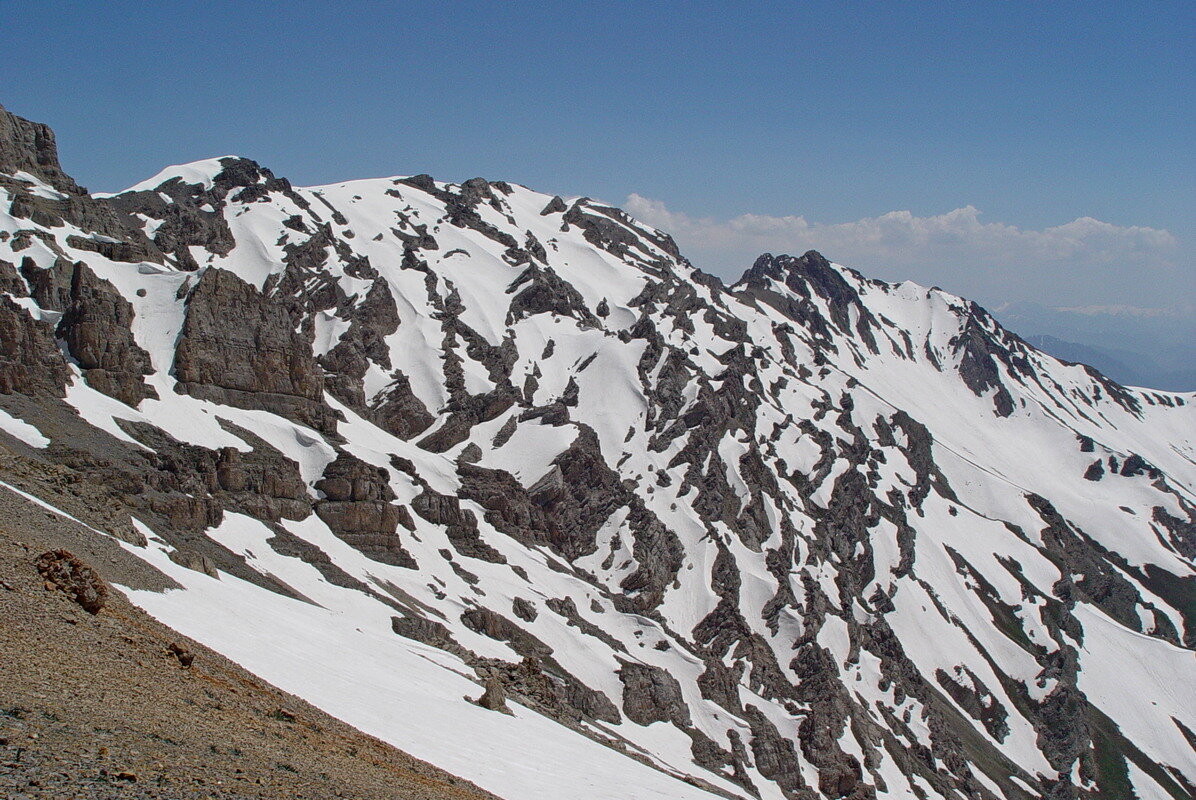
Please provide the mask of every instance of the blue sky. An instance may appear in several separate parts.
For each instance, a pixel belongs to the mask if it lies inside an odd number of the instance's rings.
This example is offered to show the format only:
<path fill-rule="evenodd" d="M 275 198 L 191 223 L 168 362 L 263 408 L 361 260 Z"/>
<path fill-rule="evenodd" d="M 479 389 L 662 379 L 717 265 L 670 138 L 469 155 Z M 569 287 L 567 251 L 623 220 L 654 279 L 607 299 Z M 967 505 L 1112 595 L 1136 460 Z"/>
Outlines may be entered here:
<path fill-rule="evenodd" d="M 722 276 L 736 275 L 760 252 L 818 248 L 834 259 L 887 279 L 911 278 L 976 297 L 990 306 L 1022 299 L 1075 308 L 1149 307 L 1193 319 L 1196 222 L 1195 3 L 1112 3 L 353 3 L 58 3 L 5 1 L 0 39 L 0 104 L 57 129 L 65 168 L 93 190 L 117 190 L 173 164 L 228 153 L 245 154 L 303 186 L 358 177 L 428 172 L 442 179 L 504 178 L 550 192 L 594 195 L 672 231 L 695 263 Z"/>

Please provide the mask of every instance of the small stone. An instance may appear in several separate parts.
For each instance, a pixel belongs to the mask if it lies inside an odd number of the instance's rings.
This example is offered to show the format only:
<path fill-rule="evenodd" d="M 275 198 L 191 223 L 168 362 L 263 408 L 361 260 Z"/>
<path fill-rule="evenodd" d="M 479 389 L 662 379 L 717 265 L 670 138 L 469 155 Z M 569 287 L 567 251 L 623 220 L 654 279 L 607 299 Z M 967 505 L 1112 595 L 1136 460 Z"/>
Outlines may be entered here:
<path fill-rule="evenodd" d="M 173 642 L 167 646 L 167 651 L 176 658 L 183 668 L 190 668 L 194 661 L 194 654 L 177 643 Z"/>
<path fill-rule="evenodd" d="M 137 782 L 137 774 L 128 770 L 124 770 L 117 773 L 115 777 L 119 780 L 123 780 L 131 782 Z"/>

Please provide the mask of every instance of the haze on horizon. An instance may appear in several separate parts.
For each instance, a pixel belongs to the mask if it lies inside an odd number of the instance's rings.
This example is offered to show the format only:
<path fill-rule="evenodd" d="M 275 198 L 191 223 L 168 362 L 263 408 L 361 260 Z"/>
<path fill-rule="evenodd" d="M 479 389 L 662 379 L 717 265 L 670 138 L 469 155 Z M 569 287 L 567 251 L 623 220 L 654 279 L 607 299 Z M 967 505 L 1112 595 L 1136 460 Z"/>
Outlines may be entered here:
<path fill-rule="evenodd" d="M 13 57 L 0 66 L 6 108 L 55 127 L 65 167 L 93 191 L 119 191 L 169 165 L 233 152 L 252 158 L 301 186 L 383 175 L 428 172 L 443 180 L 502 178 L 544 191 L 602 198 L 673 234 L 694 264 L 732 281 L 762 252 L 800 252 L 812 248 L 874 277 L 936 285 L 983 302 L 1024 335 L 1046 334 L 1117 356 L 1163 388 L 1196 389 L 1196 373 L 1178 376 L 1196 357 L 1196 192 L 1194 176 L 1196 6 L 1182 3 L 1009 3 L 995 6 L 774 3 L 742 8 L 710 3 L 455 4 L 438 7 L 360 4 L 351 13 L 312 3 L 285 7 L 219 2 L 198 9 L 179 3 L 49 3 L 8 6 L 0 42 Z"/>

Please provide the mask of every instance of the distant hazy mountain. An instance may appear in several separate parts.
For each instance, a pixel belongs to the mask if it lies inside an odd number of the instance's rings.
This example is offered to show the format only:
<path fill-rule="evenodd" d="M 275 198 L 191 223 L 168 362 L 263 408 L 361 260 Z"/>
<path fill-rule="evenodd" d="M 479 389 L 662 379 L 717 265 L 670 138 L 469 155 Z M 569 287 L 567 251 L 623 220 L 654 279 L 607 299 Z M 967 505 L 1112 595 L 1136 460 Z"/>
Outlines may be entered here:
<path fill-rule="evenodd" d="M 1119 383 L 1173 391 L 1194 391 L 1196 385 L 1196 318 L 1160 311 L 1120 307 L 1052 308 L 1025 301 L 997 307 L 995 316 L 1034 345 L 1059 358 L 1092 365 Z"/>

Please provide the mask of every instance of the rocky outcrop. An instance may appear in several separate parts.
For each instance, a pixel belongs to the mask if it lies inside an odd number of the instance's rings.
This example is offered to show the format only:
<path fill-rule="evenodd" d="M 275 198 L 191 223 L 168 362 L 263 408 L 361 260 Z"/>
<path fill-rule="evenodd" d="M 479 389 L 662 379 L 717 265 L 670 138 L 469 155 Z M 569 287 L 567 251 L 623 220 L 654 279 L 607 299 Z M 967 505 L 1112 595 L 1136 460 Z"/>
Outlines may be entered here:
<path fill-rule="evenodd" d="M 639 224 L 622 210 L 598 204 L 584 198 L 569 207 L 562 219 L 563 229 L 573 226 L 581 228 L 585 239 L 591 244 L 624 259 L 633 251 L 637 251 L 640 258 L 650 255 L 643 242 L 648 242 L 674 259 L 680 259 L 679 250 L 670 236 Z M 552 203 L 544 210 L 551 212 Z M 653 266 L 664 266 L 653 262 Z"/>
<path fill-rule="evenodd" d="M 550 657 L 554 651 L 550 646 L 503 615 L 483 607 L 476 607 L 466 610 L 461 616 L 461 620 L 470 630 L 506 643 L 518 654 L 526 658 L 541 659 Z"/>
<path fill-rule="evenodd" d="M 664 669 L 645 664 L 630 662 L 621 665 L 618 673 L 623 685 L 622 707 L 624 712 L 631 721 L 641 725 L 649 725 L 655 722 L 669 722 L 681 728 L 690 726 L 691 719 L 678 681 Z"/>
<path fill-rule="evenodd" d="M 324 496 L 315 506 L 316 513 L 336 535 L 367 556 L 381 562 L 413 569 L 417 566 L 397 532 L 399 525 L 411 531 L 414 525 L 406 509 L 393 503 L 396 497 L 390 487 L 387 470 L 366 463 L 343 451 L 326 467 L 323 477 L 314 485 Z"/>
<path fill-rule="evenodd" d="M 48 125 L 32 122 L 12 114 L 0 105 L 0 172 L 11 175 L 21 171 L 38 177 L 61 192 L 76 194 L 84 193 L 73 180 L 62 169 L 59 161 L 55 134 Z"/>
<path fill-rule="evenodd" d="M 65 387 L 70 378 L 70 371 L 55 342 L 53 326 L 43 320 L 33 318 L 27 310 L 5 295 L 0 295 L 0 393 L 6 394 L 17 393 L 34 397 L 62 397 L 65 393 Z"/>
<path fill-rule="evenodd" d="M 1068 573 L 1075 576 L 1074 583 L 1067 588 L 1068 600 L 1073 592 L 1095 604 L 1111 617 L 1132 630 L 1142 630 L 1142 623 L 1137 610 L 1139 605 L 1149 608 L 1150 603 L 1140 596 L 1139 592 L 1095 542 L 1078 528 L 1064 520 L 1051 503 L 1041 496 L 1033 495 L 1026 499 L 1047 525 L 1041 533 L 1044 544 L 1059 561 L 1068 565 Z"/>
<path fill-rule="evenodd" d="M 64 221 L 96 236 L 76 236 L 64 243 L 123 261 L 162 261 L 161 253 L 126 216 L 110 204 L 93 198 L 61 169 L 55 135 L 48 126 L 27 120 L 12 114 L 0 106 L 0 187 L 8 191 L 12 198 L 9 213 L 17 219 L 27 219 L 35 224 L 50 228 L 59 227 Z M 23 173 L 43 182 L 57 192 L 57 197 L 31 191 L 33 184 L 16 173 Z"/>
<path fill-rule="evenodd" d="M 1013 364 L 1006 356 L 1006 349 L 994 343 L 990 335 L 979 323 L 975 317 L 971 317 L 959 335 L 952 340 L 951 346 L 959 355 L 959 373 L 965 385 L 978 396 L 982 396 L 992 389 L 995 412 L 998 416 L 1007 417 L 1014 411 L 1013 401 L 1001 378 L 998 365 L 1003 362 L 1009 367 Z"/>
<path fill-rule="evenodd" d="M 477 701 L 478 705 L 489 710 L 505 712 L 510 713 L 506 706 L 506 694 L 502 684 L 498 679 L 493 677 L 486 680 L 484 693 Z"/>
<path fill-rule="evenodd" d="M 136 343 L 132 332 L 133 306 L 109 282 L 100 278 L 83 262 L 71 263 L 59 258 L 51 268 L 43 270 L 28 266 L 23 272 L 31 287 L 31 293 L 41 307 L 62 313 L 55 332 L 81 370 L 87 383 L 96 389 L 134 407 L 143 399 L 157 397 L 157 392 L 145 383 L 144 377 L 152 372 L 149 354 Z"/>
<path fill-rule="evenodd" d="M 813 796 L 802 778 L 799 759 L 791 738 L 783 736 L 774 724 L 755 706 L 747 705 L 744 713 L 751 730 L 751 751 L 757 768 L 763 776 L 776 782 L 788 798 L 807 798 Z"/>
<path fill-rule="evenodd" d="M 412 391 L 409 378 L 397 369 L 394 373 L 394 380 L 376 396 L 370 404 L 370 418 L 386 431 L 404 440 L 413 438 L 426 431 L 436 420 L 425 405 Z"/>
<path fill-rule="evenodd" d="M 507 288 L 507 293 L 512 295 L 506 321 L 511 324 L 528 316 L 545 313 L 569 316 L 598 328 L 598 319 L 586 306 L 583 298 L 576 289 L 558 276 L 552 269 L 533 264 L 527 267 Z"/>
<path fill-rule="evenodd" d="M 37 558 L 35 567 L 46 583 L 47 588 L 61 591 L 67 594 L 85 610 L 92 614 L 98 614 L 104 607 L 108 598 L 108 587 L 93 568 L 65 549 L 60 549 L 44 553 Z"/>
<path fill-rule="evenodd" d="M 205 555 L 184 549 L 174 549 L 169 554 L 169 558 L 174 562 L 188 569 L 219 579 L 219 572 L 213 559 Z"/>
<path fill-rule="evenodd" d="M 1196 560 L 1196 509 L 1188 509 L 1188 519 L 1183 519 L 1172 514 L 1162 507 L 1156 506 L 1152 511 L 1152 520 L 1164 530 L 1175 551 L 1179 553 L 1186 558 Z"/>
<path fill-rule="evenodd" d="M 479 503 L 486 511 L 487 520 L 500 530 L 522 541 L 546 544 L 570 560 L 593 552 L 596 532 L 616 509 L 632 501 L 632 495 L 601 457 L 596 437 L 591 430 L 582 430 L 573 444 L 556 458 L 550 471 L 526 489 L 507 472 L 468 465 L 459 466 L 458 470 L 463 479 L 463 495 Z"/>
<path fill-rule="evenodd" d="M 772 306 L 815 336 L 825 346 L 829 346 L 834 329 L 849 336 L 857 335 L 873 353 L 877 351 L 874 329 L 878 326 L 875 318 L 861 302 L 858 291 L 817 251 L 810 251 L 799 257 L 766 253 L 760 256 L 735 286 L 745 296 Z M 770 281 L 789 289 L 796 297 L 787 296 L 777 292 Z M 824 316 L 814 302 L 816 298 L 825 305 L 828 313 Z"/>
<path fill-rule="evenodd" d="M 271 522 L 287 519 L 300 520 L 311 515 L 312 503 L 296 463 L 252 433 L 226 423 L 230 431 L 252 448 L 246 452 L 234 447 L 212 449 L 177 441 L 160 430 L 144 423 L 126 423 L 126 431 L 153 451 L 147 457 L 151 467 L 144 481 L 147 492 L 133 502 L 148 505 L 186 530 L 201 529 L 220 519 L 219 509 L 223 507 Z"/>
<path fill-rule="evenodd" d="M 153 243 L 181 269 L 194 271 L 200 267 L 191 250 L 193 246 L 215 255 L 227 255 L 237 244 L 221 211 L 228 202 L 250 203 L 265 199 L 272 191 L 286 195 L 303 205 L 307 203 L 294 194 L 287 180 L 277 178 L 268 170 L 248 159 L 227 157 L 220 160 L 221 171 L 214 175 L 210 187 L 187 183 L 179 178 L 171 179 L 150 190 L 123 193 L 110 199 L 110 205 L 127 215 L 155 220 Z"/>
<path fill-rule="evenodd" d="M 413 499 L 412 506 L 416 513 L 426 521 L 445 526 L 446 535 L 450 543 L 457 552 L 464 556 L 498 564 L 506 563 L 506 558 L 491 545 L 482 540 L 479 531 L 476 517 L 472 511 L 462 509 L 458 497 L 440 494 L 428 488 Z"/>
<path fill-rule="evenodd" d="M 365 296 L 345 311 L 350 320 L 349 327 L 326 355 L 320 357 L 319 361 L 329 374 L 327 383 L 330 393 L 342 402 L 366 416 L 371 416 L 371 410 L 367 408 L 363 380 L 371 362 L 388 371 L 391 367 L 391 359 L 384 339 L 396 331 L 400 323 L 394 299 L 386 282 L 376 278 Z"/>
<path fill-rule="evenodd" d="M 335 413 L 323 402 L 324 379 L 308 343 L 294 331 L 290 316 L 282 308 L 266 299 L 258 290 L 229 271 L 217 269 L 205 270 L 187 298 L 185 320 L 175 353 L 174 368 L 178 391 L 195 397 L 242 408 L 266 410 L 324 432 L 334 432 L 336 425 Z"/>

